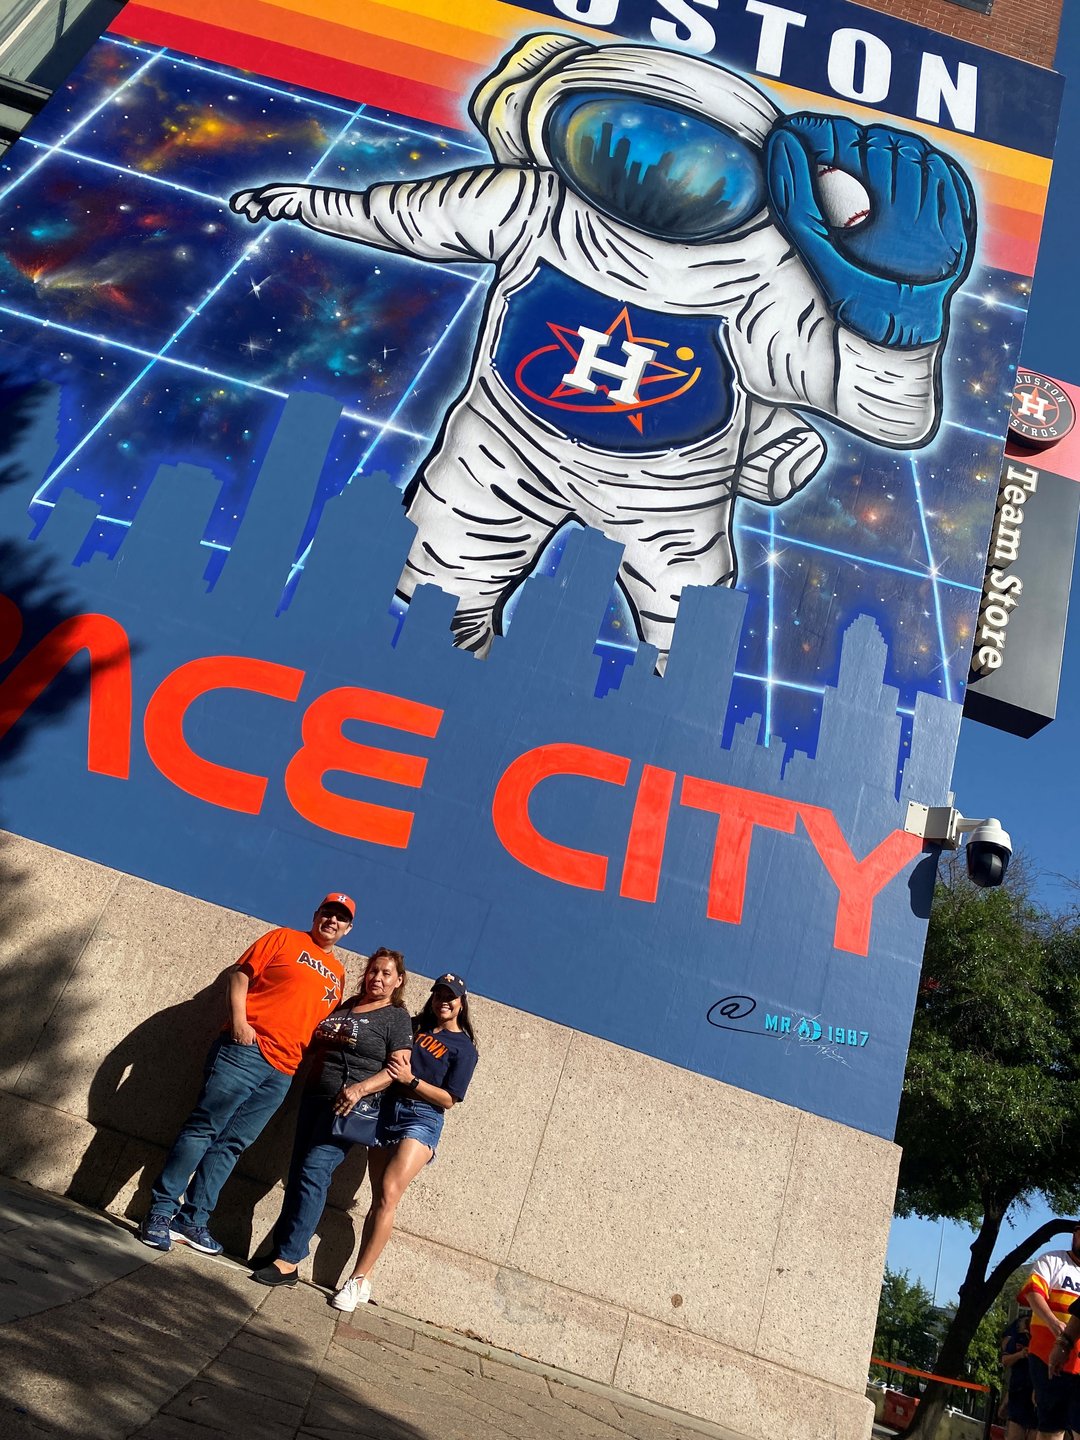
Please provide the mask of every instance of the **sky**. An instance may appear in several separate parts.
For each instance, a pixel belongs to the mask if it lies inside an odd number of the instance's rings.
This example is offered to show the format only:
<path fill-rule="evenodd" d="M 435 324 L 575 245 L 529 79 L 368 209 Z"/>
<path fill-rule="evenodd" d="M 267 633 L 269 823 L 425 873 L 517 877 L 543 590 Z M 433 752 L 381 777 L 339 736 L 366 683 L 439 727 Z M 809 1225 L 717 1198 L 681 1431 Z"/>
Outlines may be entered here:
<path fill-rule="evenodd" d="M 1066 638 L 1057 719 L 1031 739 L 1021 739 L 966 720 L 963 724 L 953 780 L 957 806 L 968 816 L 996 816 L 1011 835 L 1014 849 L 1023 852 L 1036 875 L 1036 897 L 1050 908 L 1067 908 L 1076 899 L 1067 882 L 1080 879 L 1080 776 L 1074 759 L 1080 727 L 1080 567 L 1073 574 L 1073 610 Z M 1022 351 L 1022 364 L 1062 381 L 1080 384 L 1080 290 L 1075 273 L 1076 240 L 1080 225 L 1080 6 L 1065 2 L 1055 66 L 1066 78 L 1062 115 L 1045 224 Z M 920 1279 L 942 1305 L 954 1301 L 967 1266 L 972 1232 L 957 1224 L 912 1220 L 893 1221 L 887 1264 Z M 1006 1227 L 997 1252 L 1002 1254 L 1051 1213 L 1034 1205 L 1011 1231 Z"/>

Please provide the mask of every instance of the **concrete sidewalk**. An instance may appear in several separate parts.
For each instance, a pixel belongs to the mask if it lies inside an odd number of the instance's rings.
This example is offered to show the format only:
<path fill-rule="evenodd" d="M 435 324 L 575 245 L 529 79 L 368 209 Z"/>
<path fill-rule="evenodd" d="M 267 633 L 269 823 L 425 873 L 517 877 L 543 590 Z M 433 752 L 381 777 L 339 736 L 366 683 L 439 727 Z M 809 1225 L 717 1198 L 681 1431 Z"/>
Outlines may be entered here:
<path fill-rule="evenodd" d="M 165 1255 L 142 1246 L 123 1223 L 0 1177 L 0 1436 L 90 1440 L 209 1440 L 221 1434 L 263 1440 L 504 1440 L 701 1440 L 741 1440 L 736 1434 L 370 1305 L 347 1318 L 328 1307 L 326 1293 L 308 1284 L 270 1291 L 252 1281 L 246 1268 L 225 1259 L 209 1259 L 178 1246 Z"/>

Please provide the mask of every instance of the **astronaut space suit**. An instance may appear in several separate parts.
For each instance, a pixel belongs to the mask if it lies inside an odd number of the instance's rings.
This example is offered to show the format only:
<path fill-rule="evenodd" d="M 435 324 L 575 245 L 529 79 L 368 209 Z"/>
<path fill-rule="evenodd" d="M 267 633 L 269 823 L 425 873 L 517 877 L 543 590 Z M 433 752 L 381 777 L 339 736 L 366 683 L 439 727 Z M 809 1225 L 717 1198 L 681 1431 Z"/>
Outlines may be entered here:
<path fill-rule="evenodd" d="M 972 189 L 956 163 L 915 135 L 827 116 L 785 115 L 741 77 L 695 56 L 630 44 L 595 45 L 563 35 L 541 34 L 524 39 L 472 97 L 472 115 L 490 145 L 495 163 L 409 183 L 378 184 L 361 193 L 278 183 L 234 195 L 232 207 L 252 220 L 291 218 L 331 235 L 434 262 L 486 261 L 495 267 L 470 375 L 405 498 L 416 533 L 398 588 L 403 599 L 428 582 L 458 596 L 454 642 L 482 654 L 498 631 L 503 606 L 559 526 L 574 517 L 624 545 L 619 577 L 641 636 L 665 658 L 684 585 L 733 585 L 732 505 L 737 494 L 769 505 L 785 501 L 812 478 L 825 456 L 824 440 L 792 406 L 820 413 L 877 443 L 908 448 L 927 442 L 938 424 L 940 359 L 950 297 L 970 266 L 975 226 Z M 855 175 L 871 198 L 871 218 L 847 231 L 828 224 L 817 195 L 818 175 L 831 165 Z"/>

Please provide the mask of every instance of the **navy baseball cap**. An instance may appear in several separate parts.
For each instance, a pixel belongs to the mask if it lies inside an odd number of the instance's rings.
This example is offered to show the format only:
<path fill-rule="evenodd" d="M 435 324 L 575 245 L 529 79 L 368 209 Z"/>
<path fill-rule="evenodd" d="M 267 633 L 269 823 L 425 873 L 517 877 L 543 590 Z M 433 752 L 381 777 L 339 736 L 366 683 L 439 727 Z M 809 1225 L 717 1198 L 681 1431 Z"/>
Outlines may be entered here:
<path fill-rule="evenodd" d="M 433 983 L 432 990 L 438 987 L 444 987 L 448 989 L 458 998 L 466 997 L 467 991 L 466 981 L 455 974 L 448 972 L 437 978 Z"/>

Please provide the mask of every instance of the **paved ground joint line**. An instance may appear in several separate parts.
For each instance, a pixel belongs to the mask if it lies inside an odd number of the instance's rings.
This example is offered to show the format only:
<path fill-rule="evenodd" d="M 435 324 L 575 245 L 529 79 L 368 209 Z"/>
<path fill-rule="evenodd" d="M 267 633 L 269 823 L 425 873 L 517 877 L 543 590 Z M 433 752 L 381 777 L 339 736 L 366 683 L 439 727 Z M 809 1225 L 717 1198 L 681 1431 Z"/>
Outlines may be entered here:
<path fill-rule="evenodd" d="M 706 1436 L 722 1436 L 726 1440 L 736 1440 L 735 1433 L 702 1418 L 664 1406 L 632 1392 L 496 1346 L 455 1331 L 449 1331 L 405 1314 L 373 1305 L 371 1318 L 408 1330 L 449 1347 L 476 1355 L 479 1362 L 488 1359 L 498 1364 L 544 1377 L 549 1389 L 553 1383 L 567 1389 L 606 1398 L 614 1405 L 654 1418 L 681 1425 L 687 1429 Z M 350 1317 L 343 1317 L 343 1322 L 352 1328 L 364 1329 L 364 1314 L 360 1311 Z M 789 1368 L 770 1361 L 778 1369 Z"/>
<path fill-rule="evenodd" d="M 614 1362 L 612 1369 L 612 1385 L 618 1373 L 629 1328 L 629 1323 L 631 1316 L 628 1308 L 625 1313 L 622 1329 L 620 1334 Z"/>

